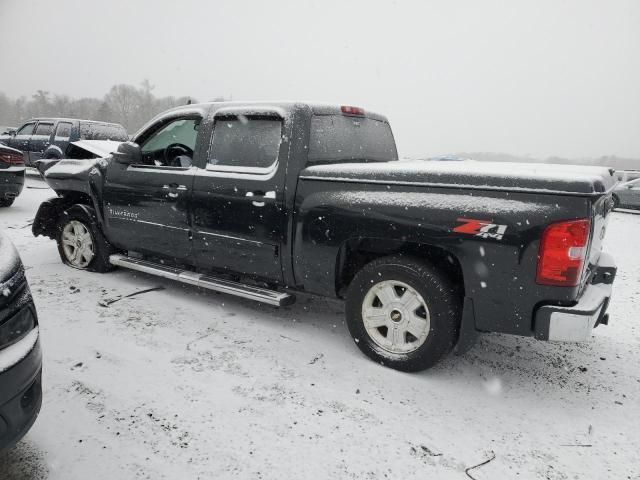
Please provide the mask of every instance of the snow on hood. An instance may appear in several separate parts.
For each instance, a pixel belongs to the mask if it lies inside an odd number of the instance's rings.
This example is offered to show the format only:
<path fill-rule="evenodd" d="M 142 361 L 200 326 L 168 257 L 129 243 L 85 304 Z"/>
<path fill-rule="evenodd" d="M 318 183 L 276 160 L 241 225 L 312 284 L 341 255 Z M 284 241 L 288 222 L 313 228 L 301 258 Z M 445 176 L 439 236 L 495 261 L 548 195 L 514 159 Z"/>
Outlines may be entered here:
<path fill-rule="evenodd" d="M 0 374 L 12 367 L 25 358 L 32 351 L 36 344 L 39 336 L 39 329 L 36 327 L 22 339 L 16 343 L 10 346 L 5 348 L 0 351 Z"/>
<path fill-rule="evenodd" d="M 15 248 L 8 238 L 1 233 L 0 234 L 0 284 L 6 280 L 16 272 L 21 263 L 19 256 Z"/>
<path fill-rule="evenodd" d="M 116 151 L 118 147 L 122 142 L 107 140 L 78 140 L 80 141 L 71 142 L 72 145 L 79 147 L 91 153 L 100 157 L 108 157 L 112 153 Z"/>

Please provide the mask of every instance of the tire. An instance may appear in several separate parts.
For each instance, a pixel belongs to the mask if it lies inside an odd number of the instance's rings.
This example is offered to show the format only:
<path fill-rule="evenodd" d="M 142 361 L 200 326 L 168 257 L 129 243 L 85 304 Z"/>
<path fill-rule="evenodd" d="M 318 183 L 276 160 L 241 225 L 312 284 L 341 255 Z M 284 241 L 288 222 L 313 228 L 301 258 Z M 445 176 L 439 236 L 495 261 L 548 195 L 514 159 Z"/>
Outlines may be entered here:
<path fill-rule="evenodd" d="M 395 369 L 408 372 L 420 371 L 431 367 L 452 350 L 457 340 L 462 308 L 462 297 L 458 289 L 446 275 L 431 265 L 417 258 L 400 256 L 391 256 L 375 260 L 366 265 L 356 274 L 347 291 L 346 310 L 346 319 L 349 330 L 356 344 L 362 352 L 377 362 Z"/>
<path fill-rule="evenodd" d="M 102 273 L 113 270 L 114 266 L 109 262 L 109 256 L 116 251 L 108 242 L 99 228 L 92 208 L 82 205 L 76 205 L 62 213 L 57 225 L 56 241 L 57 241 L 59 254 L 63 263 L 74 268 Z"/>
<path fill-rule="evenodd" d="M 5 199 L 0 199 L 0 208 L 5 207 L 9 207 L 14 203 L 15 199 L 16 198 L 3 198 Z"/>

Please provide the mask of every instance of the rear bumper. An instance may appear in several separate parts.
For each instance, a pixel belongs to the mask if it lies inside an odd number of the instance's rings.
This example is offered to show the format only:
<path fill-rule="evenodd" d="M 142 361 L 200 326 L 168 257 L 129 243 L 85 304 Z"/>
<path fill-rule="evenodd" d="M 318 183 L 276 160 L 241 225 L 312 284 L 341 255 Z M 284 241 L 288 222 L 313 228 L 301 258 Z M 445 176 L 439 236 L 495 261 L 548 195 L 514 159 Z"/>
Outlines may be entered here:
<path fill-rule="evenodd" d="M 19 441 L 28 431 L 35 421 L 39 413 L 42 401 L 41 373 L 42 365 L 42 354 L 38 337 L 33 344 L 33 336 L 28 336 L 17 343 L 0 351 L 0 365 L 6 367 L 10 363 L 16 362 L 9 368 L 0 373 L 0 451 L 9 448 Z M 29 350 L 24 357 L 16 361 L 21 355 L 21 351 Z"/>
<path fill-rule="evenodd" d="M 612 292 L 612 285 L 616 272 L 616 266 L 611 256 L 603 253 L 590 283 L 584 290 L 576 305 L 568 306 L 544 305 L 538 308 L 535 315 L 535 337 L 541 340 L 575 342 L 581 342 L 590 339 L 593 328 L 601 324 L 608 324 L 608 317 L 607 310 Z"/>

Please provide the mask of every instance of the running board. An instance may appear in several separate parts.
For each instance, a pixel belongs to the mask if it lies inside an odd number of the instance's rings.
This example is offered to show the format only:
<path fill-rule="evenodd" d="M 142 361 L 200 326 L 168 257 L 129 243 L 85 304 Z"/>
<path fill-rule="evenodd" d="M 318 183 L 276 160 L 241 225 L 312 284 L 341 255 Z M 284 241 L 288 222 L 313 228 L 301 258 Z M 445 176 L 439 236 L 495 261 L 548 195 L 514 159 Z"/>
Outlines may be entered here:
<path fill-rule="evenodd" d="M 288 294 L 220 278 L 208 276 L 187 270 L 171 267 L 119 254 L 114 254 L 109 257 L 110 264 L 165 278 L 200 287 L 245 298 L 277 306 L 286 306 L 295 302 L 295 296 Z"/>

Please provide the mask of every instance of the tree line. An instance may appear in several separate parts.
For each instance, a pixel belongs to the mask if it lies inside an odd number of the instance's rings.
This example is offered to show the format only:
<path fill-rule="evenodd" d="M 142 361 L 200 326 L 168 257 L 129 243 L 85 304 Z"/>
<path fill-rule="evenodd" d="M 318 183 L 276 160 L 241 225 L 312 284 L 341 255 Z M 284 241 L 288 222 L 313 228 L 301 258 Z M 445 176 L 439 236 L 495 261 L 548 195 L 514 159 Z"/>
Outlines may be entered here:
<path fill-rule="evenodd" d="M 124 84 L 115 85 L 101 98 L 72 98 L 66 95 L 57 95 L 44 90 L 38 90 L 30 97 L 23 96 L 13 99 L 0 91 L 0 125 L 18 127 L 28 119 L 36 117 L 63 117 L 105 121 L 119 123 L 125 127 L 129 133 L 133 133 L 137 130 L 155 115 L 165 110 L 196 101 L 191 97 L 186 96 L 176 97 L 172 96 L 156 97 L 153 93 L 154 87 L 148 80 L 144 80 L 139 86 Z M 219 96 L 215 101 L 225 100 Z"/>

